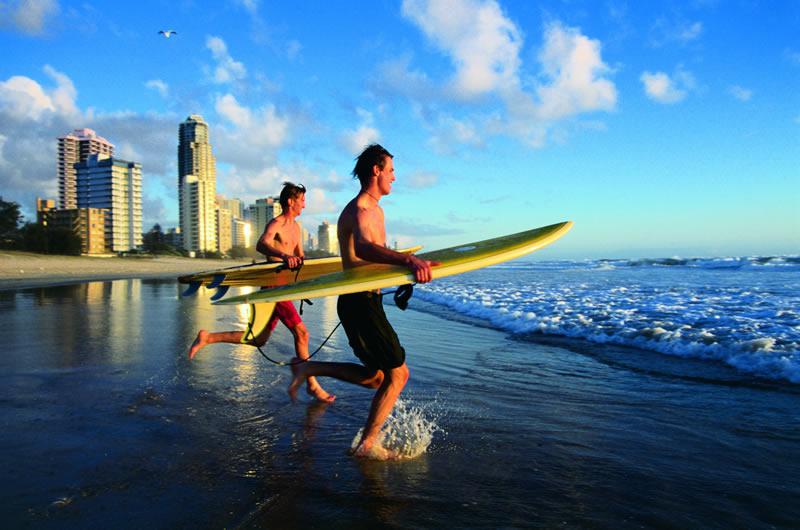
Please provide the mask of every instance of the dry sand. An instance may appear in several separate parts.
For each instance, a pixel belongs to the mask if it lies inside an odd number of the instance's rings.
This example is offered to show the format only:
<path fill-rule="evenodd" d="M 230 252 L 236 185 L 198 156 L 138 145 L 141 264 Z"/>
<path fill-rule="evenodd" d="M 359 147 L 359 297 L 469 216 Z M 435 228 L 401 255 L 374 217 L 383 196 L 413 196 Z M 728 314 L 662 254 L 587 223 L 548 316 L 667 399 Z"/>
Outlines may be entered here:
<path fill-rule="evenodd" d="M 132 278 L 175 278 L 180 275 L 251 263 L 251 260 L 218 260 L 175 257 L 129 257 L 125 258 L 113 257 L 60 256 L 11 251 L 0 251 L 0 290 L 48 286 L 74 283 Z"/>

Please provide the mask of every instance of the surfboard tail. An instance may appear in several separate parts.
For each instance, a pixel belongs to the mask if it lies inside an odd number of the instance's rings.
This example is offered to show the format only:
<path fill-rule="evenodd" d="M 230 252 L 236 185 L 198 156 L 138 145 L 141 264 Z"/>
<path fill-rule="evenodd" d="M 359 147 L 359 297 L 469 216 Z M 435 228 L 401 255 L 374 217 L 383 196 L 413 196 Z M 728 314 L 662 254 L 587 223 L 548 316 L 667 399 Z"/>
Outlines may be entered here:
<path fill-rule="evenodd" d="M 267 326 L 274 311 L 276 303 L 272 302 L 261 302 L 249 304 L 250 309 L 247 327 L 244 334 L 242 336 L 241 343 L 246 344 L 253 340 L 261 334 Z"/>

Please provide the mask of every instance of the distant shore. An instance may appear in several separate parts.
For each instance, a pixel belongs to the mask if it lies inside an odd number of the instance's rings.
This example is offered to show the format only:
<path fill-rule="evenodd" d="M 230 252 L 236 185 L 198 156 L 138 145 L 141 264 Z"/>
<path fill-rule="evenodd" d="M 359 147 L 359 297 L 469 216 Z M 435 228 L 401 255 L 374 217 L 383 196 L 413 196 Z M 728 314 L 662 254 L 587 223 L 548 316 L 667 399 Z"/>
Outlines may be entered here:
<path fill-rule="evenodd" d="M 20 289 L 96 281 L 104 281 L 134 278 L 173 278 L 180 275 L 251 263 L 250 259 L 230 259 L 224 260 L 187 258 L 170 256 L 148 257 L 101 257 L 48 255 L 15 251 L 0 251 L 0 290 Z"/>

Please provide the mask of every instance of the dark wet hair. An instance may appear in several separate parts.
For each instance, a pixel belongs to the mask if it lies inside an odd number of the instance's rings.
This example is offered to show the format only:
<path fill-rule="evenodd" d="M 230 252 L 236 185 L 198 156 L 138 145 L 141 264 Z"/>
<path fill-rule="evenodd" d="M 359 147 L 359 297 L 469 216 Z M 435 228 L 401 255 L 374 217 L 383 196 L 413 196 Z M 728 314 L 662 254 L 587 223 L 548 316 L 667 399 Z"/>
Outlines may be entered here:
<path fill-rule="evenodd" d="M 279 201 L 283 210 L 286 210 L 288 207 L 288 203 L 289 199 L 293 198 L 297 198 L 298 196 L 306 193 L 306 188 L 301 184 L 295 184 L 287 181 L 283 183 L 283 188 L 280 194 Z"/>
<path fill-rule="evenodd" d="M 359 179 L 362 185 L 368 184 L 369 180 L 372 175 L 372 168 L 376 165 L 383 169 L 387 158 L 393 158 L 392 154 L 379 144 L 371 144 L 365 148 L 362 152 L 356 159 L 356 163 L 352 173 L 353 177 Z"/>

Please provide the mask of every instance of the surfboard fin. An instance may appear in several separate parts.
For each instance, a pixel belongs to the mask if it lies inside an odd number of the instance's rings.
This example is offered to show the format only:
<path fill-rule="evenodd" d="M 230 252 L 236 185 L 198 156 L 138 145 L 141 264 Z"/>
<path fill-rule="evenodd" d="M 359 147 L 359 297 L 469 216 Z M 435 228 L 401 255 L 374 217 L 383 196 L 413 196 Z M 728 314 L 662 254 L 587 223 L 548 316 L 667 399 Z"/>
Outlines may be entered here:
<path fill-rule="evenodd" d="M 224 274 L 217 274 L 213 276 L 213 280 L 211 281 L 207 287 L 208 288 L 214 288 L 219 287 L 221 283 L 225 280 L 226 275 Z"/>
<path fill-rule="evenodd" d="M 183 291 L 181 296 L 189 296 L 195 294 L 198 290 L 199 288 L 202 284 L 202 282 L 196 281 L 192 281 L 184 292 Z"/>
<path fill-rule="evenodd" d="M 227 286 L 219 286 L 216 291 L 214 295 L 210 298 L 211 301 L 215 301 L 218 300 L 224 296 L 228 291 L 230 286 L 225 285 Z"/>
<path fill-rule="evenodd" d="M 248 323 L 247 327 L 240 342 L 244 344 L 248 343 L 260 335 L 267 326 L 276 306 L 274 302 L 262 302 L 249 304 L 250 309 Z"/>

